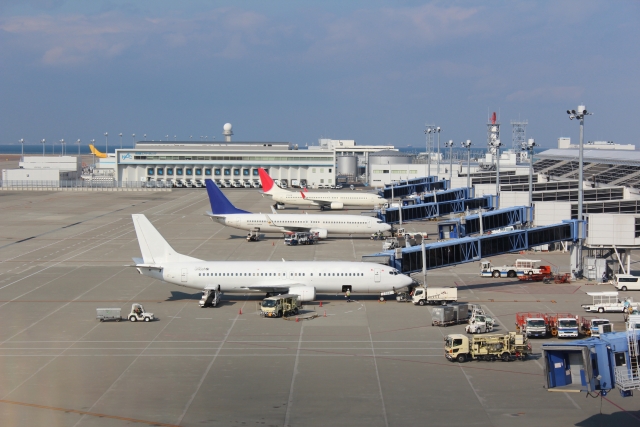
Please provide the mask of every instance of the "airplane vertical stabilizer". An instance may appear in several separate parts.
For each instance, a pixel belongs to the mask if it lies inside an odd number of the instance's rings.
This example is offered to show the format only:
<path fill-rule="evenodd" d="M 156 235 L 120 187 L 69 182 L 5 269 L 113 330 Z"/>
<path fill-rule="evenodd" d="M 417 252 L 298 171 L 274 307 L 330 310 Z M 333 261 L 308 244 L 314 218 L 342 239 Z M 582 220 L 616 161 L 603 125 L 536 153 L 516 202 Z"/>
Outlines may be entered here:
<path fill-rule="evenodd" d="M 263 190 L 264 194 L 285 194 L 290 192 L 281 188 L 277 186 L 273 180 L 263 168 L 259 168 L 258 170 L 261 183 Z"/>
<path fill-rule="evenodd" d="M 212 213 L 215 215 L 238 214 L 249 214 L 249 212 L 236 208 L 228 199 L 211 179 L 205 179 L 205 183 L 211 207 Z"/>
<path fill-rule="evenodd" d="M 143 214 L 133 214 L 132 218 L 143 259 L 145 264 L 149 264 L 160 265 L 167 262 L 201 261 L 198 259 L 177 253 L 168 243 L 157 230 Z"/>

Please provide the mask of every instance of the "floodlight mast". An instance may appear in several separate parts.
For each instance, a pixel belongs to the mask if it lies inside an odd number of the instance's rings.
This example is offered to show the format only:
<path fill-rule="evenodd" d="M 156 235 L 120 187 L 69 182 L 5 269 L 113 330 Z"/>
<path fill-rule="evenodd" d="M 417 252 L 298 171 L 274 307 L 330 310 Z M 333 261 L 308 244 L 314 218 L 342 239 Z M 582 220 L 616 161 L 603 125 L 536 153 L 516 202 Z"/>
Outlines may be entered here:
<path fill-rule="evenodd" d="M 445 147 L 449 148 L 450 161 L 449 176 L 449 185 L 451 185 L 452 175 L 452 148 L 454 144 L 453 140 L 449 140 L 448 142 L 445 142 Z"/>
<path fill-rule="evenodd" d="M 495 149 L 496 163 L 496 208 L 500 208 L 500 172 L 499 168 L 500 152 L 500 148 L 502 145 L 500 139 L 495 140 L 491 141 L 491 146 Z"/>
<path fill-rule="evenodd" d="M 584 124 L 584 117 L 587 115 L 592 115 L 593 113 L 588 112 L 585 105 L 579 105 L 576 110 L 567 110 L 570 120 L 576 119 L 579 120 L 580 126 L 579 153 L 578 203 L 578 220 L 583 222 L 583 199 L 584 195 L 583 186 L 583 170 L 584 166 L 583 161 L 583 146 Z M 582 232 L 580 234 L 579 244 L 577 254 L 578 257 L 577 262 L 577 272 L 581 274 L 583 270 L 582 259 L 582 245 L 583 247 Z"/>
<path fill-rule="evenodd" d="M 467 140 L 462 142 L 461 143 L 462 148 L 466 148 L 468 152 L 467 159 L 468 168 L 467 173 L 467 188 L 469 192 L 469 197 L 471 197 L 470 195 L 471 191 L 470 180 L 470 148 L 472 144 L 471 140 Z"/>
<path fill-rule="evenodd" d="M 526 142 L 522 142 L 521 149 L 528 152 L 530 165 L 529 168 L 529 207 L 532 208 L 532 195 L 533 187 L 532 183 L 533 169 L 533 159 L 534 147 L 537 146 L 534 139 L 530 139 Z"/>

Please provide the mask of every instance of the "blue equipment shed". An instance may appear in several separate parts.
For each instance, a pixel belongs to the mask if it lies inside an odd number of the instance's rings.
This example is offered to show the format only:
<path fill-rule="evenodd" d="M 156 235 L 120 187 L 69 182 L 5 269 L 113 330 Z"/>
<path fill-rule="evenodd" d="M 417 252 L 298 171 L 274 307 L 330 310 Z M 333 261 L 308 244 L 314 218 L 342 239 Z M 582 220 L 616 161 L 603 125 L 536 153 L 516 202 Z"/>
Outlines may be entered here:
<path fill-rule="evenodd" d="M 633 395 L 633 389 L 640 389 L 640 374 L 638 370 L 638 342 L 640 338 L 639 331 L 634 329 L 623 332 L 615 332 L 602 334 L 600 338 L 592 338 L 564 343 L 545 344 L 542 346 L 544 366 L 548 391 L 575 392 L 602 392 L 604 396 L 610 390 L 617 386 L 624 397 Z"/>

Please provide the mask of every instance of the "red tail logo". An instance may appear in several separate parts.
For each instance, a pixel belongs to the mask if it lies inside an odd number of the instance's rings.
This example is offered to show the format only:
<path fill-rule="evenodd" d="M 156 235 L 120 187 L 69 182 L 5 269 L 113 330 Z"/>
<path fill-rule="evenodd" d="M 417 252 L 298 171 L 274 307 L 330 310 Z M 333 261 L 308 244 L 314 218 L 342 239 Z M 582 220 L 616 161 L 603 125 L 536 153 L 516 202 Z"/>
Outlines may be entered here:
<path fill-rule="evenodd" d="M 268 174 L 263 168 L 259 168 L 258 170 L 262 186 L 265 192 L 269 192 L 273 187 L 274 186 L 274 182 Z"/>
<path fill-rule="evenodd" d="M 303 199 L 306 199 L 305 195 L 303 191 L 300 192 Z M 306 189 L 305 190 L 306 192 Z"/>

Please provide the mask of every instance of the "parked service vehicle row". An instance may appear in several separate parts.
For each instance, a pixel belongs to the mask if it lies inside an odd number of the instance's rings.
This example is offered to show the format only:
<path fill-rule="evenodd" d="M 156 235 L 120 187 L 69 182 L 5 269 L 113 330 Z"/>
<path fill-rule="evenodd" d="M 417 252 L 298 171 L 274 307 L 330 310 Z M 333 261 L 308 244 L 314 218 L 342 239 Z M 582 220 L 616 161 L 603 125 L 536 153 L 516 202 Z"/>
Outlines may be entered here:
<path fill-rule="evenodd" d="M 191 179 L 147 180 L 142 177 L 142 186 L 148 188 L 205 188 L 204 180 L 200 179 Z M 231 180 L 215 179 L 214 181 L 219 188 L 243 188 L 247 189 L 256 188 L 261 188 L 260 180 Z"/>

